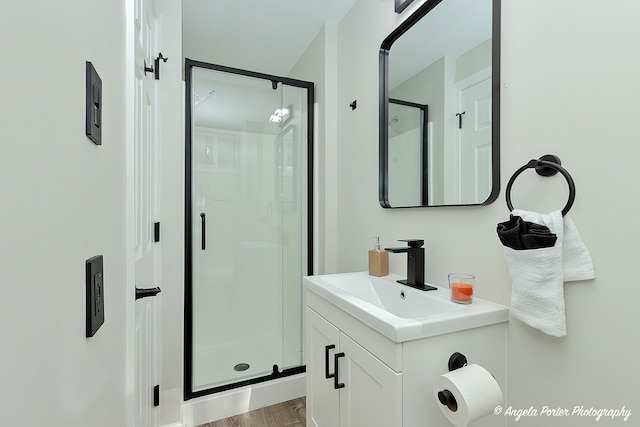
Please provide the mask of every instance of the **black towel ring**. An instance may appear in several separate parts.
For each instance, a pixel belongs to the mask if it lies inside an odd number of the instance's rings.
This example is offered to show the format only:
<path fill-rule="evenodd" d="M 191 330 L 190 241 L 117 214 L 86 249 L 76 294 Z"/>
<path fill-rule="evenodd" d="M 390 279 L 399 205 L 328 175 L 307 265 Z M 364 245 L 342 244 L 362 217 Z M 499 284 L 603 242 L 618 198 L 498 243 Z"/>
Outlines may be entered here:
<path fill-rule="evenodd" d="M 567 203 L 562 210 L 562 215 L 565 216 L 571 208 L 575 199 L 575 185 L 571 176 L 561 165 L 560 159 L 554 155 L 545 155 L 537 159 L 531 159 L 528 163 L 517 170 L 510 179 L 506 188 L 506 202 L 510 211 L 514 210 L 511 200 L 510 194 L 512 186 L 516 178 L 526 169 L 534 168 L 539 175 L 544 176 L 552 176 L 559 172 L 562 174 L 567 181 L 569 188 L 569 198 Z"/>

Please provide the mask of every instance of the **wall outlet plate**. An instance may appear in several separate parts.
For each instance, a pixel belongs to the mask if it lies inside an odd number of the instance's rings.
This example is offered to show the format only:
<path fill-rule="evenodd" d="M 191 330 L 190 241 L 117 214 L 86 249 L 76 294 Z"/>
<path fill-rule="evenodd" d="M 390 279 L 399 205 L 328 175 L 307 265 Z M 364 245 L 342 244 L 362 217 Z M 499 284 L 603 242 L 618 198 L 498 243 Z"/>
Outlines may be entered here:
<path fill-rule="evenodd" d="M 86 260 L 86 337 L 93 337 L 104 322 L 104 288 L 103 265 L 103 255 L 98 255 Z"/>
<path fill-rule="evenodd" d="M 86 125 L 86 135 L 97 145 L 101 145 L 101 131 L 102 121 L 101 117 L 102 107 L 102 82 L 97 72 L 90 61 L 86 61 L 86 115 L 85 119 Z"/>

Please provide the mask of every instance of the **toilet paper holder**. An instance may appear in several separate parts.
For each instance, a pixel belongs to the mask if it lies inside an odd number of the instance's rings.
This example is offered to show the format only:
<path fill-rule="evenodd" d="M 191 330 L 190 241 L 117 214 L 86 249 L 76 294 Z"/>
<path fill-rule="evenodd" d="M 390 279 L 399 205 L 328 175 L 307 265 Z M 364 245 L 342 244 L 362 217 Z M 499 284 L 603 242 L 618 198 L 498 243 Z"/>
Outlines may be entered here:
<path fill-rule="evenodd" d="M 449 371 L 453 371 L 457 369 L 461 368 L 467 365 L 467 359 L 465 355 L 458 352 L 454 352 L 450 357 L 448 363 L 448 367 Z"/>
<path fill-rule="evenodd" d="M 445 405 L 452 412 L 456 412 L 458 408 L 457 402 L 455 397 L 451 391 L 444 389 L 446 390 L 439 391 L 437 395 L 438 399 L 442 405 Z"/>
<path fill-rule="evenodd" d="M 438 399 L 442 405 L 446 405 L 449 410 L 453 412 L 456 412 L 458 408 L 457 402 L 453 394 L 450 390 L 444 389 L 446 390 L 439 391 L 437 395 Z M 448 363 L 448 367 L 449 371 L 453 371 L 460 368 L 466 366 L 468 362 L 466 356 L 458 352 L 454 352 L 450 357 Z"/>

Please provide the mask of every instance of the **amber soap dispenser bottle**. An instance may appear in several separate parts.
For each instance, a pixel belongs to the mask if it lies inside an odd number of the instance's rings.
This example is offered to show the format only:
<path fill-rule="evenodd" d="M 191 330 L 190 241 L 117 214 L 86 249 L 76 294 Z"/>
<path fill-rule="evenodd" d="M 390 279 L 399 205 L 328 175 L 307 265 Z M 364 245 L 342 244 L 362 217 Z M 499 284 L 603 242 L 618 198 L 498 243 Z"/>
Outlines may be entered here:
<path fill-rule="evenodd" d="M 369 275 L 374 276 L 381 277 L 389 275 L 389 257 L 388 252 L 380 248 L 379 236 L 377 234 L 374 238 L 374 248 L 368 252 Z"/>

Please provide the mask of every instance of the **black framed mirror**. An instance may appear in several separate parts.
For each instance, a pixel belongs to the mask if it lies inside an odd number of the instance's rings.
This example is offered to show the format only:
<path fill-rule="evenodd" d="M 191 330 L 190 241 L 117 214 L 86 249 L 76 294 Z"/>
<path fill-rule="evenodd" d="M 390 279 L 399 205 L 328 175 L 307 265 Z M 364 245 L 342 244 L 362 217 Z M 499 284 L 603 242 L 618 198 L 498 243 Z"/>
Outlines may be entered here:
<path fill-rule="evenodd" d="M 380 84 L 379 151 L 379 201 L 383 208 L 484 205 L 495 201 L 499 193 L 500 77 L 500 0 L 427 0 L 382 42 L 379 59 Z M 424 117 L 419 119 L 418 109 Z"/>

